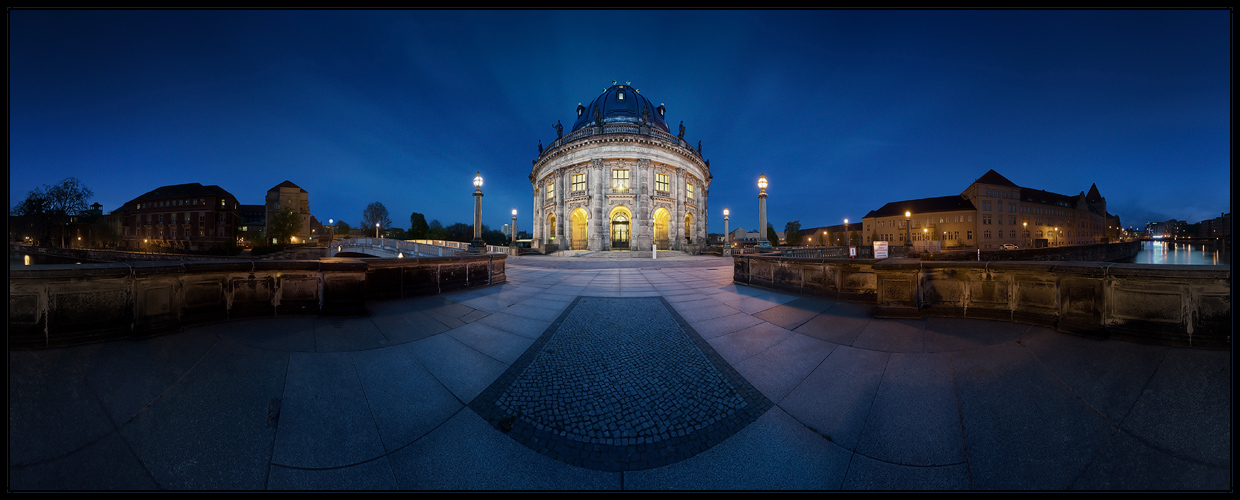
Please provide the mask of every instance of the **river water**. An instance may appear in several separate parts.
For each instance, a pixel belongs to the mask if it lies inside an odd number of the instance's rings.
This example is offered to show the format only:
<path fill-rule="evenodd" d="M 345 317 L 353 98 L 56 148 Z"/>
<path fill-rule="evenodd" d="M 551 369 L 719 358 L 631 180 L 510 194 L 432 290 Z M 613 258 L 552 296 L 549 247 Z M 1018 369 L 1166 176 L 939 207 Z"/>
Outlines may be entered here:
<path fill-rule="evenodd" d="M 37 265 L 60 264 L 87 264 L 100 262 L 87 260 L 38 254 L 16 253 L 9 253 L 9 262 L 10 266 L 19 265 Z"/>
<path fill-rule="evenodd" d="M 1137 255 L 1130 262 L 1141 264 L 1205 265 L 1231 265 L 1231 250 L 1221 251 L 1214 244 L 1193 243 L 1180 243 L 1168 241 L 1145 241 Z"/>

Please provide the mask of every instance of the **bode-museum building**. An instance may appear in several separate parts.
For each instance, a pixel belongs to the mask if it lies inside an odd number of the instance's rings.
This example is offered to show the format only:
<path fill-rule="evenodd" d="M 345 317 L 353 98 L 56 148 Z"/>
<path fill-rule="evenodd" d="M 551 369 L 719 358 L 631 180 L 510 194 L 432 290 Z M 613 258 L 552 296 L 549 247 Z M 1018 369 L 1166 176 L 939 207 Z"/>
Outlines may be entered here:
<path fill-rule="evenodd" d="M 575 120 L 567 134 L 559 122 L 554 126 L 558 137 L 544 149 L 541 144 L 529 178 L 533 189 L 533 246 L 546 252 L 560 250 L 618 251 L 627 250 L 650 251 L 655 245 L 660 250 L 698 250 L 706 241 L 708 191 L 711 179 L 708 161 L 702 157 L 700 141 L 696 149 L 685 140 L 683 121 L 674 134 L 667 124 L 664 104 L 655 105 L 630 84 L 614 84 L 588 105 L 578 104 Z"/>

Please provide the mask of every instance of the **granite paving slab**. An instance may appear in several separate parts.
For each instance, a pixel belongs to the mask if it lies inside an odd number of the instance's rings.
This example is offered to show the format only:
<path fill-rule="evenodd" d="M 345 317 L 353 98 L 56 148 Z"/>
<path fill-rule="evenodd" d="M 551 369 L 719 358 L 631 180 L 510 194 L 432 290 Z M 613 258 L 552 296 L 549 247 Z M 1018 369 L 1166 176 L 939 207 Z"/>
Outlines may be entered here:
<path fill-rule="evenodd" d="M 316 352 L 354 351 L 381 347 L 392 344 L 377 324 L 368 317 L 321 317 L 314 320 L 314 332 Z"/>
<path fill-rule="evenodd" d="M 776 406 L 726 441 L 689 459 L 662 468 L 624 472 L 624 488 L 635 490 L 830 490 L 839 488 L 849 470 L 852 453 L 832 443 L 801 425 Z"/>
<path fill-rule="evenodd" d="M 426 437 L 391 454 L 389 458 L 400 489 L 415 490 L 618 490 L 622 487 L 621 473 L 591 470 L 566 464 L 528 449 L 494 428 L 471 410 L 462 410 Z"/>
<path fill-rule="evenodd" d="M 947 354 L 923 354 L 891 353 L 856 450 L 859 454 L 889 463 L 922 467 L 941 466 L 964 463 L 966 458 L 950 358 Z"/>
<path fill-rule="evenodd" d="M 280 416 L 280 405 L 291 353 L 255 348 L 230 342 L 221 342 L 158 400 L 123 427 L 121 433 L 129 447 L 141 460 L 161 489 L 188 490 L 247 490 L 264 489 Z M 249 327 L 246 322 L 234 326 Z"/>
<path fill-rule="evenodd" d="M 838 346 L 831 353 L 807 378 L 779 402 L 779 407 L 808 428 L 847 449 L 854 450 L 860 437 L 867 418 L 870 414 L 876 392 L 889 357 L 889 353 Z"/>
<path fill-rule="evenodd" d="M 507 369 L 508 365 L 464 344 L 448 335 L 440 334 L 415 342 L 403 346 L 443 385 L 447 388 L 462 402 L 467 402 L 473 399 Z"/>
<path fill-rule="evenodd" d="M 293 353 L 290 357 L 287 378 L 279 412 L 279 425 L 272 457 L 273 464 L 302 468 L 332 468 L 360 463 L 381 456 L 385 451 L 352 358 L 348 353 Z"/>
<path fill-rule="evenodd" d="M 903 465 L 877 460 L 857 453 L 852 457 L 847 476 L 843 482 L 842 489 L 849 490 L 885 490 L 908 491 L 943 490 L 970 490 L 968 465 L 964 463 L 930 467 L 922 467 Z"/>
<path fill-rule="evenodd" d="M 1020 344 L 1010 343 L 951 354 L 974 488 L 1013 490 L 1042 489 L 1067 489 L 1103 449 L 1116 429 L 1044 368 L 1032 354 Z"/>
<path fill-rule="evenodd" d="M 464 406 L 460 400 L 415 359 L 407 348 L 387 348 L 352 353 L 365 397 L 385 450 L 390 452 L 414 442 L 442 424 Z"/>
<path fill-rule="evenodd" d="M 807 377 L 838 345 L 795 333 L 787 336 L 778 343 L 736 365 L 737 371 L 772 401 L 779 402 Z"/>
<path fill-rule="evenodd" d="M 1226 467 L 1231 465 L 1231 420 L 1217 417 L 1232 414 L 1231 394 L 1233 390 L 1231 356 L 1228 351 L 1175 348 L 1169 350 L 1121 426 L 1136 437 L 1175 456 L 1213 466 Z"/>

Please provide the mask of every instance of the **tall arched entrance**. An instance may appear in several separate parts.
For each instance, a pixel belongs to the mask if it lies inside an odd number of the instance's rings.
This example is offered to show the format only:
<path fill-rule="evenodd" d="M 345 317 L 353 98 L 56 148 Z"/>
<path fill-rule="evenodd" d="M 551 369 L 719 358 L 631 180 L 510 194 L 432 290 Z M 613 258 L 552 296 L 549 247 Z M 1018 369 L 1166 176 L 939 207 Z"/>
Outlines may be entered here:
<path fill-rule="evenodd" d="M 693 227 L 692 223 L 693 217 L 691 213 L 687 213 L 685 217 L 684 226 L 684 234 L 686 239 L 686 243 L 691 244 L 693 243 Z"/>
<path fill-rule="evenodd" d="M 653 231 L 654 239 L 654 243 L 660 249 L 666 250 L 670 249 L 669 232 L 670 213 L 664 208 L 659 208 L 654 213 L 654 227 Z"/>
<path fill-rule="evenodd" d="M 628 209 L 622 207 L 618 207 L 611 212 L 610 221 L 610 228 L 611 250 L 629 250 L 631 243 L 631 214 Z"/>
<path fill-rule="evenodd" d="M 547 226 L 546 233 L 548 237 L 548 244 L 555 244 L 556 231 L 556 227 L 555 214 L 548 214 L 547 221 Z"/>
<path fill-rule="evenodd" d="M 588 214 L 583 208 L 578 208 L 570 214 L 570 228 L 571 250 L 583 250 L 587 249 L 588 223 Z"/>

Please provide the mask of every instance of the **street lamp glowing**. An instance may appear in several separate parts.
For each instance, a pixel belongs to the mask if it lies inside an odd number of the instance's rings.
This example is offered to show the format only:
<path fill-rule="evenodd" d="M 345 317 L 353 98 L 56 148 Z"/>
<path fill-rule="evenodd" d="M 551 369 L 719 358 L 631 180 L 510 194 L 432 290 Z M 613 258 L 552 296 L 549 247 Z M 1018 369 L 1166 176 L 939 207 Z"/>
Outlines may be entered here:
<path fill-rule="evenodd" d="M 906 238 L 905 245 L 911 245 L 911 211 L 905 211 L 906 223 Z"/>
<path fill-rule="evenodd" d="M 759 240 L 756 248 L 766 250 L 771 248 L 771 243 L 766 239 L 767 231 L 766 202 L 767 195 L 766 190 L 768 186 L 768 182 L 764 174 L 761 174 L 757 184 L 760 189 L 759 196 Z"/>
<path fill-rule="evenodd" d="M 380 237 L 379 236 L 379 231 L 380 223 L 376 222 L 375 226 L 376 230 L 376 238 Z"/>
<path fill-rule="evenodd" d="M 481 198 L 483 195 L 481 188 L 483 184 L 483 179 L 479 170 L 472 181 L 475 187 L 473 194 L 475 200 L 474 213 L 474 236 L 470 246 L 470 251 L 478 253 L 485 253 L 485 244 L 482 238 L 481 205 Z"/>
<path fill-rule="evenodd" d="M 730 214 L 730 213 L 729 209 L 725 208 L 723 211 L 725 218 L 729 216 Z"/>
<path fill-rule="evenodd" d="M 511 212 L 512 215 L 515 216 L 517 215 L 517 209 L 514 208 Z"/>

